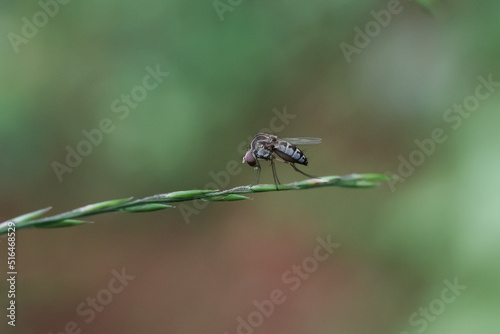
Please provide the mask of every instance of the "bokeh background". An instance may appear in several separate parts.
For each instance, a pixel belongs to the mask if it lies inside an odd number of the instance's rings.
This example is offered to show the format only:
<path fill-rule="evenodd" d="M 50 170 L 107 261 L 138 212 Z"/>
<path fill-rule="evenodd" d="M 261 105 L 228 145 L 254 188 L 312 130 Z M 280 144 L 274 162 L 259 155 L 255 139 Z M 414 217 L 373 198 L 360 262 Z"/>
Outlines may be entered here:
<path fill-rule="evenodd" d="M 269 299 L 271 291 L 281 289 L 287 297 L 261 325 L 241 333 L 498 333 L 500 305 L 500 244 L 499 197 L 500 87 L 492 84 L 490 94 L 468 113 L 447 112 L 454 105 L 472 101 L 480 77 L 500 82 L 500 3 L 496 1 L 402 1 L 383 28 L 373 30 L 366 45 L 346 58 L 340 45 L 355 45 L 356 27 L 363 31 L 377 13 L 388 8 L 389 1 L 227 1 L 74 1 L 47 8 L 54 14 L 45 21 L 38 2 L 3 1 L 0 5 L 1 56 L 0 103 L 0 221 L 51 205 L 53 214 L 103 200 L 201 188 L 226 171 L 229 161 L 241 162 L 241 148 L 254 134 L 276 122 L 282 137 L 305 136 L 322 137 L 323 144 L 306 148 L 310 163 L 304 170 L 315 175 L 341 175 L 356 172 L 401 173 L 401 159 L 418 158 L 416 140 L 429 139 L 435 129 L 442 129 L 446 138 L 399 182 L 365 190 L 331 188 L 252 195 L 253 201 L 211 203 L 186 219 L 179 209 L 140 214 L 109 214 L 92 217 L 93 225 L 50 230 L 25 229 L 17 233 L 17 324 L 13 330 L 2 315 L 0 333 L 61 333 L 72 320 L 83 333 L 238 333 L 238 316 L 247 319 L 256 309 L 254 302 Z M 313 255 L 318 239 L 329 237 L 341 246 L 292 292 L 281 275 Z M 114 128 L 60 181 L 53 169 L 54 162 L 65 164 L 68 146 L 73 149 L 107 118 Z M 106 290 L 115 270 L 123 270 L 135 278 L 87 323 L 76 307 Z M 142 86 L 144 76 L 157 67 L 169 74 L 126 114 L 111 107 L 114 101 Z M 223 188 L 249 184 L 255 171 L 243 164 L 236 173 L 223 182 Z M 447 281 L 465 286 L 451 303 L 443 303 L 442 293 Z M 286 165 L 277 166 L 282 183 L 305 178 Z M 2 272 L 7 272 L 7 239 L 0 238 Z M 40 27 L 23 41 L 23 26 L 36 19 Z M 290 115 L 286 125 L 272 119 L 284 110 Z M 0 281 L 2 309 L 6 307 L 6 280 Z M 264 168 L 260 181 L 272 182 L 271 168 Z"/>

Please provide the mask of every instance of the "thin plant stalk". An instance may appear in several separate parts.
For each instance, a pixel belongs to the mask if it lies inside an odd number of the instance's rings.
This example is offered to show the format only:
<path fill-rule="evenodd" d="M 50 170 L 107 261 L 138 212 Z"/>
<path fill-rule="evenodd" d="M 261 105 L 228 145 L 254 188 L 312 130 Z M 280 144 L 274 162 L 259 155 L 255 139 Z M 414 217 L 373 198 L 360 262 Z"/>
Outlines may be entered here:
<path fill-rule="evenodd" d="M 81 218 L 111 212 L 148 212 L 175 207 L 171 204 L 188 201 L 200 200 L 224 202 L 250 199 L 242 194 L 266 192 L 309 189 L 332 186 L 350 188 L 369 188 L 377 186 L 381 181 L 388 180 L 388 176 L 381 174 L 350 174 L 345 176 L 329 176 L 314 178 L 282 185 L 264 184 L 249 186 L 240 186 L 226 190 L 195 190 L 179 191 L 151 196 L 135 200 L 128 198 L 113 200 L 92 204 L 59 214 L 43 218 L 38 218 L 51 209 L 50 207 L 26 214 L 0 223 L 0 234 L 5 234 L 14 222 L 16 230 L 27 228 L 54 228 L 75 226 L 90 223 L 76 218 Z"/>

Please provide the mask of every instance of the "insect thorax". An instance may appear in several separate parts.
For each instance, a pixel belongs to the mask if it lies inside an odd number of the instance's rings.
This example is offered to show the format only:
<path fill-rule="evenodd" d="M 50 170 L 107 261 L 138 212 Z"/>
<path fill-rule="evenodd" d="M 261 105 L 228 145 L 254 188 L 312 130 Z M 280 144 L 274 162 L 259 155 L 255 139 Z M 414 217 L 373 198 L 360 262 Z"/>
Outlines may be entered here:
<path fill-rule="evenodd" d="M 262 159 L 269 160 L 272 154 L 272 151 L 268 149 L 261 147 L 260 147 L 254 150 L 254 152 L 255 156 L 260 159 Z"/>

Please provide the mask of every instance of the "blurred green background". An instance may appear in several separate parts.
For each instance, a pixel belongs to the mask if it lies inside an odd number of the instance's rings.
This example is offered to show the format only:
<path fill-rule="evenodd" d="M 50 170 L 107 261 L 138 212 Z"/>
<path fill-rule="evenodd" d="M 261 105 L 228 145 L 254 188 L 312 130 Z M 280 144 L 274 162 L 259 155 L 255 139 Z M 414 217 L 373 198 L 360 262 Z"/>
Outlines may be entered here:
<path fill-rule="evenodd" d="M 328 188 L 252 195 L 253 201 L 209 204 L 186 219 L 179 209 L 141 214 L 111 214 L 92 217 L 94 225 L 54 230 L 22 230 L 17 235 L 17 322 L 14 330 L 2 314 L 0 333 L 61 333 L 72 320 L 83 333 L 238 333 L 238 317 L 256 323 L 255 328 L 240 329 L 240 333 L 499 333 L 500 298 L 498 168 L 500 86 L 493 84 L 479 88 L 484 99 L 474 99 L 481 78 L 500 81 L 500 3 L 496 1 L 402 1 L 399 5 L 386 1 L 180 1 L 93 1 L 61 3 L 3 1 L 0 5 L 1 44 L 0 115 L 0 221 L 51 205 L 53 214 L 103 200 L 206 187 L 219 174 L 225 188 L 251 183 L 255 172 L 244 164 L 226 181 L 223 176 L 230 161 L 241 162 L 241 149 L 256 132 L 276 124 L 282 137 L 306 136 L 321 137 L 323 144 L 305 148 L 310 164 L 302 169 L 316 176 L 369 172 L 404 174 L 399 182 L 367 190 Z M 314 254 L 317 238 L 328 238 L 341 245 L 292 292 L 282 275 Z M 287 299 L 259 322 L 254 302 L 268 299 L 275 288 L 283 291 Z M 53 162 L 66 165 L 67 147 L 88 152 L 74 168 L 57 177 Z M 122 268 L 135 278 L 109 301 L 108 284 Z M 97 297 L 108 302 L 91 321 L 77 311 L 79 305 Z M 435 129 L 441 129 L 445 140 L 424 156 L 414 140 L 428 143 Z M 97 145 L 85 148 L 83 132 L 98 129 L 104 120 L 108 125 Z M 143 78 L 156 68 L 168 73 L 155 88 L 145 91 Z M 280 180 L 285 183 L 305 178 L 286 165 L 277 165 Z M 5 237 L 0 238 L 2 271 L 7 272 L 7 246 Z M 456 282 L 467 287 L 445 303 L 453 293 L 447 286 Z M 358 42 L 359 49 L 346 57 L 341 46 Z M 0 281 L 2 308 L 6 311 L 6 279 Z M 271 168 L 264 166 L 261 182 L 272 182 Z M 470 112 L 447 111 L 462 103 L 469 103 Z M 405 171 L 400 160 L 415 161 L 414 171 Z M 272 119 L 285 111 L 290 115 L 284 124 Z M 137 97 L 128 107 L 121 99 L 123 94 Z M 371 37 L 357 36 L 368 27 Z M 392 5 L 395 13 L 383 16 Z"/>

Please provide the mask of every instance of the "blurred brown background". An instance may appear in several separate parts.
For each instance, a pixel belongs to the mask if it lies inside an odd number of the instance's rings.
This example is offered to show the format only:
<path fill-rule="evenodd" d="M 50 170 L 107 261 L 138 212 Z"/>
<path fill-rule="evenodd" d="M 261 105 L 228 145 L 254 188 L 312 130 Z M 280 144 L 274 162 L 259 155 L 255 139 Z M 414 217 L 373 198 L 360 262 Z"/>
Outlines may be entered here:
<path fill-rule="evenodd" d="M 110 214 L 91 217 L 94 225 L 50 230 L 27 229 L 17 233 L 17 323 L 13 329 L 2 314 L 0 333 L 56 333 L 73 331 L 71 321 L 84 333 L 472 333 L 499 333 L 500 297 L 498 175 L 499 110 L 500 4 L 496 1 L 356 1 L 169 1 L 161 2 L 113 1 L 59 2 L 44 0 L 39 3 L 6 1 L 0 5 L 1 53 L 0 144 L 0 221 L 51 205 L 53 214 L 98 201 L 205 187 L 217 174 L 222 188 L 249 184 L 255 172 L 245 164 L 226 180 L 223 176 L 230 161 L 240 161 L 249 138 L 262 129 L 275 126 L 280 137 L 310 136 L 323 138 L 323 144 L 305 148 L 310 164 L 303 170 L 314 175 L 342 175 L 354 172 L 399 173 L 402 181 L 367 190 L 331 188 L 252 195 L 253 200 L 227 203 L 211 203 L 188 218 L 178 209 L 140 214 Z M 319 239 L 329 238 L 340 246 L 306 276 L 292 272 L 294 266 L 310 265 Z M 267 317 L 254 305 L 270 298 L 277 289 L 287 298 Z M 280 180 L 285 183 L 305 178 L 286 165 L 277 165 Z M 7 273 L 7 239 L 0 238 L 0 262 Z M 67 166 L 68 150 L 83 151 L 87 155 Z M 264 164 L 261 182 L 272 183 L 271 169 Z M 71 169 L 57 176 L 54 161 Z M 113 278 L 123 271 L 132 278 L 121 283 Z M 86 132 L 94 134 L 95 145 L 85 146 Z M 6 301 L 6 280 L 0 281 L 1 300 Z"/>

